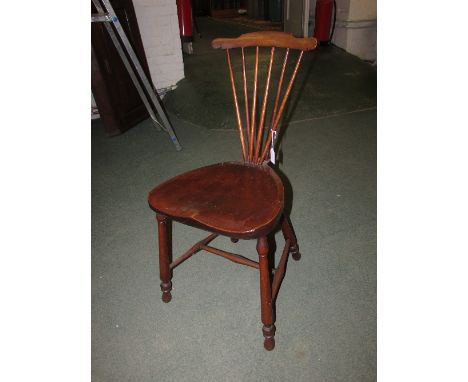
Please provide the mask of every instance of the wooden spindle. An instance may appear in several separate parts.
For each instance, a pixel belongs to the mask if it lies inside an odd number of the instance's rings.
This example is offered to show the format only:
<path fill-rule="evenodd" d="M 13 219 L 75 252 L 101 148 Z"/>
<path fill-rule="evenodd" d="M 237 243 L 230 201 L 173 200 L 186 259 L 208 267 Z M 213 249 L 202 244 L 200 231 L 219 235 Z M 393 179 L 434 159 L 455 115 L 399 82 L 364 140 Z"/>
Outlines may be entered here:
<path fill-rule="evenodd" d="M 275 119 L 277 112 L 279 102 L 280 94 L 281 96 L 282 85 L 287 64 L 289 53 L 289 48 L 286 49 L 286 50 L 282 68 L 278 85 L 272 116 L 270 123 L 270 127 L 271 127 Z"/>
<path fill-rule="evenodd" d="M 258 161 L 261 147 L 262 143 L 264 124 L 266 111 L 267 102 L 268 98 L 272 67 L 274 58 L 275 47 L 272 47 L 271 50 L 270 59 L 267 77 L 265 91 L 262 108 L 258 130 L 256 142 L 256 148 L 254 157 L 254 161 Z"/>
<path fill-rule="evenodd" d="M 235 83 L 234 78 L 230 55 L 230 50 L 226 48 L 229 69 L 232 89 L 235 107 L 236 112 L 237 122 L 240 138 L 242 150 L 244 161 L 247 159 L 247 155 L 246 150 L 244 137 L 242 123 L 240 115 Z"/>
<path fill-rule="evenodd" d="M 245 58 L 244 49 L 243 46 L 241 50 L 242 54 L 242 58 L 243 80 L 244 93 L 245 109 L 246 120 L 247 142 L 248 140 L 247 144 L 249 147 L 252 140 L 250 129 L 249 108 L 248 95 L 248 91 L 246 75 L 246 71 Z M 248 159 L 250 160 L 249 156 Z"/>
<path fill-rule="evenodd" d="M 282 116 L 286 104 L 288 99 L 299 68 L 301 63 L 304 51 L 301 51 L 299 56 L 295 67 L 284 96 L 278 113 L 271 127 L 272 130 L 277 131 L 278 126 Z M 269 134 L 261 157 L 257 163 L 262 163 L 266 158 L 268 151 L 269 146 L 271 142 L 271 134 Z"/>
<path fill-rule="evenodd" d="M 253 161 L 253 152 L 255 136 L 256 109 L 257 97 L 258 70 L 259 60 L 259 48 L 257 45 L 256 49 L 255 66 L 254 71 L 254 75 L 253 96 L 252 103 L 251 120 L 250 118 L 251 126 L 250 125 L 251 133 L 251 140 L 249 143 L 249 157 L 250 161 Z"/>

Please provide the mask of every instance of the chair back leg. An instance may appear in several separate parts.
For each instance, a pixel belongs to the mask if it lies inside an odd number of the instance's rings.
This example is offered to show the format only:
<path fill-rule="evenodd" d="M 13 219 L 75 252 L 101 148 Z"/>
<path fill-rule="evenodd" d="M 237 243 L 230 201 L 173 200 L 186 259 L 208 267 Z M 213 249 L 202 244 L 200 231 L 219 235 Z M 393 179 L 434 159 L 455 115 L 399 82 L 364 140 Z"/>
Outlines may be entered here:
<path fill-rule="evenodd" d="M 285 215 L 283 216 L 282 225 L 282 232 L 285 240 L 290 240 L 291 245 L 290 246 L 290 254 L 292 255 L 293 259 L 297 261 L 301 258 L 301 254 L 300 254 L 296 236 L 291 222 L 289 218 L 289 216 Z"/>

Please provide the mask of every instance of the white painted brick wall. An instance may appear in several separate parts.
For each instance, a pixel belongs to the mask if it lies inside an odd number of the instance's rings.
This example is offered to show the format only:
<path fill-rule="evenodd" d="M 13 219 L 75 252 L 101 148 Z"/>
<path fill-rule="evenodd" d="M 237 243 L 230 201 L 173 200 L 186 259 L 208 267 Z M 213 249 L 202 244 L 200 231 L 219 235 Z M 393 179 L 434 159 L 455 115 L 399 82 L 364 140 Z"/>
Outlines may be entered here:
<path fill-rule="evenodd" d="M 377 59 L 377 50 L 376 46 L 377 38 L 377 27 L 376 29 L 377 19 L 376 0 L 337 0 L 337 17 L 335 33 L 333 39 L 334 44 L 363 59 L 373 61 Z"/>
<path fill-rule="evenodd" d="M 138 22 L 141 36 L 154 86 L 158 89 L 174 86 L 179 81 L 184 78 L 184 71 L 180 37 L 179 31 L 176 0 L 133 0 L 134 7 Z"/>

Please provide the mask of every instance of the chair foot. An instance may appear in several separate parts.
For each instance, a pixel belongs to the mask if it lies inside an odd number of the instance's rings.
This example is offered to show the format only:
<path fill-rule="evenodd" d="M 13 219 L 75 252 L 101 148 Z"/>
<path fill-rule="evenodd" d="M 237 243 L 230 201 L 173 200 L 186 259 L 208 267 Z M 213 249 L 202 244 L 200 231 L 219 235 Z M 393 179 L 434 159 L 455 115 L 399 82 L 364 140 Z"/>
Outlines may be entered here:
<path fill-rule="evenodd" d="M 171 301 L 172 297 L 171 292 L 170 292 L 172 289 L 172 282 L 168 282 L 170 283 L 161 283 L 160 285 L 162 293 L 162 301 L 166 303 L 168 303 Z"/>
<path fill-rule="evenodd" d="M 292 257 L 295 261 L 299 261 L 301 259 L 301 255 L 299 251 L 299 247 L 296 243 L 296 246 L 291 246 L 289 251 Z"/>
<path fill-rule="evenodd" d="M 240 240 L 236 238 L 232 238 L 230 239 L 232 243 L 236 243 Z"/>
<path fill-rule="evenodd" d="M 275 341 L 274 337 L 276 329 L 275 325 L 273 324 L 269 326 L 264 325 L 262 329 L 264 337 L 264 348 L 269 351 L 273 350 L 275 346 Z"/>

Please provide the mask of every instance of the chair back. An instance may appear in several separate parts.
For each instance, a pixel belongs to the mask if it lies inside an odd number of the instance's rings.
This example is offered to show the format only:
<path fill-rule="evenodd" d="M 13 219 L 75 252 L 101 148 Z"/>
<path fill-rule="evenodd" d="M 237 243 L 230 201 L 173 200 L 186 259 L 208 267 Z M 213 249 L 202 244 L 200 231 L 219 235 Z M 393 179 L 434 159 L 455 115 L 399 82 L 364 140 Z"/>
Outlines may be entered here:
<path fill-rule="evenodd" d="M 229 71 L 239 134 L 243 157 L 244 161 L 256 164 L 260 164 L 269 158 L 269 148 L 273 141 L 274 145 L 280 122 L 303 57 L 303 53 L 316 48 L 318 41 L 314 38 L 297 38 L 288 33 L 275 31 L 263 31 L 244 34 L 237 38 L 218 38 L 212 41 L 212 47 L 226 50 Z M 277 84 L 275 99 L 269 126 L 265 125 L 272 70 L 276 48 L 284 48 L 285 50 L 281 72 Z M 243 91 L 245 108 L 245 130 L 242 121 L 237 94 L 235 77 L 234 76 L 230 50 L 236 48 L 241 48 L 242 74 Z M 270 57 L 267 70 L 265 87 L 259 119 L 257 124 L 257 99 L 259 63 L 259 47 L 270 47 Z M 255 59 L 252 95 L 250 103 L 246 71 L 246 64 L 244 48 L 255 47 Z M 300 50 L 300 52 L 283 95 L 283 85 L 290 49 Z M 268 134 L 263 134 L 266 129 Z"/>

